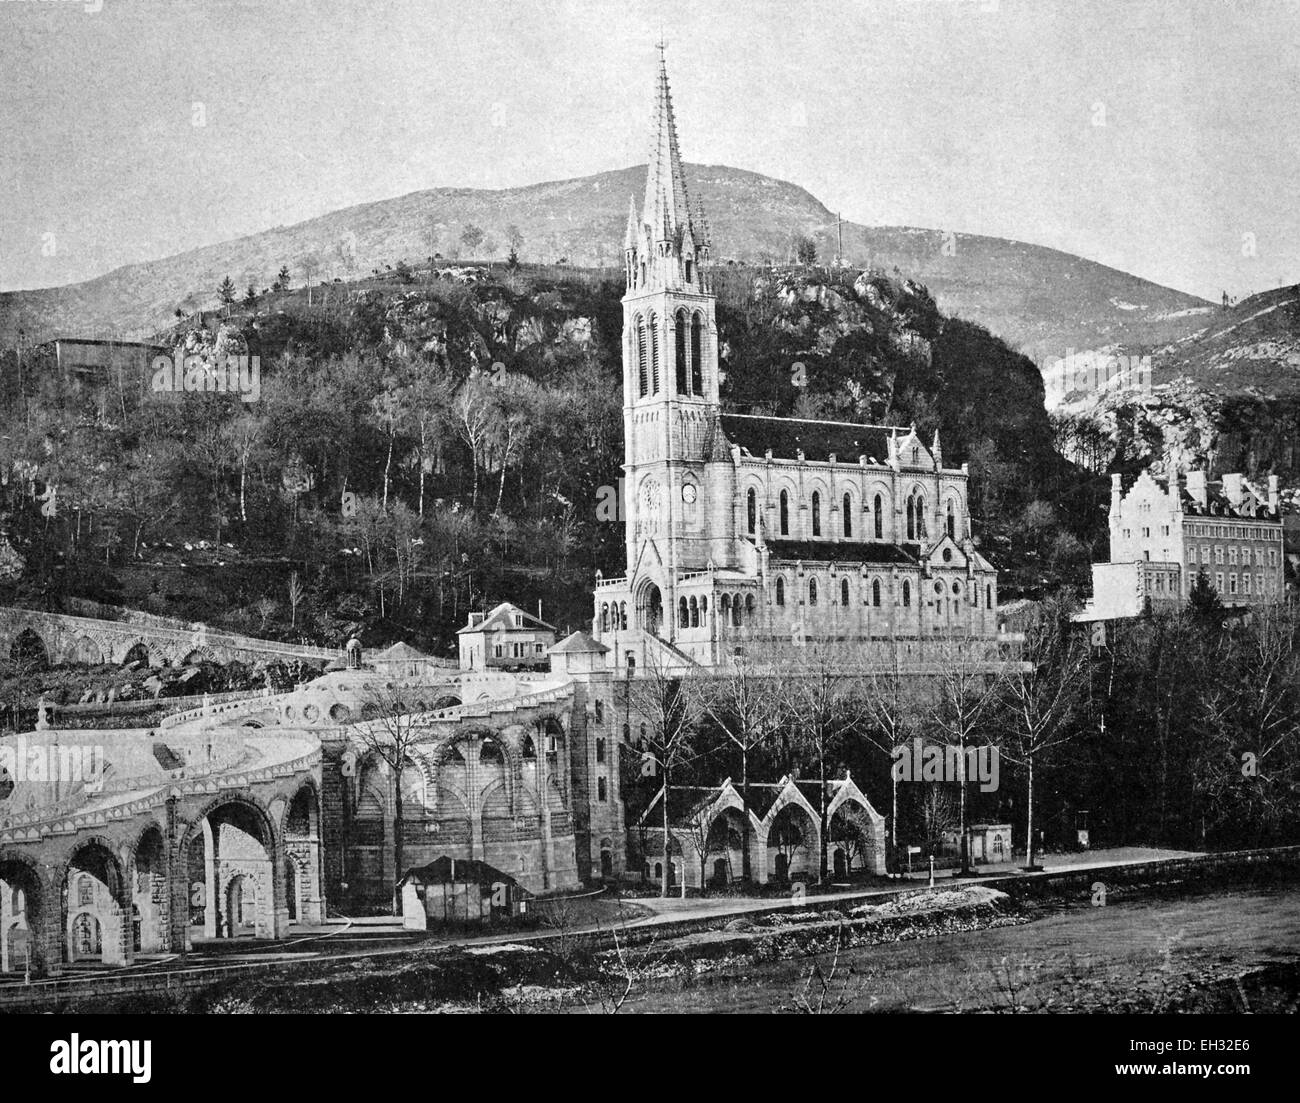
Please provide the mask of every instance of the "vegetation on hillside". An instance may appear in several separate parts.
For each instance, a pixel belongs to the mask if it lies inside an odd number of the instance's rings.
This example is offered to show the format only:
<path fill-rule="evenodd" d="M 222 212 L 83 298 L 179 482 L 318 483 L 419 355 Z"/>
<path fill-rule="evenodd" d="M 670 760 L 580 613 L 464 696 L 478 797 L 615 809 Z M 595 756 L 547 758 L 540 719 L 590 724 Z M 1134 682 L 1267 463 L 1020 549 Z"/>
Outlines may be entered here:
<path fill-rule="evenodd" d="M 599 518 L 596 504 L 621 475 L 621 282 L 577 270 L 518 267 L 495 272 L 466 268 L 320 288 L 285 292 L 182 321 L 160 339 L 193 367 L 240 355 L 258 358 L 257 392 L 155 391 L 150 376 L 111 375 L 92 382 L 60 376 L 47 349 L 27 355 L 22 395 L 10 375 L 0 399 L 8 431 L 0 441 L 1 598 L 57 607 L 62 594 L 75 594 L 257 633 L 334 642 L 361 625 L 375 644 L 400 635 L 444 655 L 468 610 L 510 598 L 565 628 L 587 622 L 593 571 L 621 568 L 622 526 Z M 807 268 L 781 271 L 722 268 L 719 319 L 728 408 L 908 425 L 941 434 L 946 465 L 970 462 L 977 537 L 1005 573 L 1003 594 L 1079 577 L 1096 533 L 1103 487 L 1054 455 L 1037 370 L 980 327 L 942 316 L 925 288 L 881 275 Z"/>

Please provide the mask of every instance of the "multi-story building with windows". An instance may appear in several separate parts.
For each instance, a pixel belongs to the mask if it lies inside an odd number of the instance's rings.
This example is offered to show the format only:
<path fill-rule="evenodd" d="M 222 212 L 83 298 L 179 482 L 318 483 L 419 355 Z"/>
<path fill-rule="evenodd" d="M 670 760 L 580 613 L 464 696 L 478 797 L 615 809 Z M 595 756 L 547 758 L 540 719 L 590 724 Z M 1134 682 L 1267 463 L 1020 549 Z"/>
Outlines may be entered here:
<path fill-rule="evenodd" d="M 1110 562 L 1093 564 L 1094 593 L 1080 619 L 1097 620 L 1139 615 L 1148 607 L 1175 606 L 1186 601 L 1198 575 L 1203 572 L 1226 606 L 1248 606 L 1279 602 L 1284 594 L 1283 532 L 1277 476 L 1269 476 L 1266 491 L 1254 486 L 1238 473 L 1224 475 L 1220 481 L 1208 481 L 1205 471 L 1193 471 L 1159 478 L 1143 471 L 1125 494 L 1120 474 L 1113 475 L 1110 512 Z"/>
<path fill-rule="evenodd" d="M 877 426 L 722 413 L 719 401 L 718 343 L 708 227 L 701 208 L 688 197 L 665 68 L 661 62 L 646 188 L 639 212 L 633 202 L 625 234 L 624 377 L 626 576 L 599 580 L 594 599 L 594 633 L 621 667 L 650 661 L 723 664 L 750 640 L 825 637 L 855 641 L 917 640 L 956 636 L 996 637 L 997 574 L 971 540 L 967 500 L 968 469 L 944 466 L 938 433 L 927 446 L 913 427 Z"/>

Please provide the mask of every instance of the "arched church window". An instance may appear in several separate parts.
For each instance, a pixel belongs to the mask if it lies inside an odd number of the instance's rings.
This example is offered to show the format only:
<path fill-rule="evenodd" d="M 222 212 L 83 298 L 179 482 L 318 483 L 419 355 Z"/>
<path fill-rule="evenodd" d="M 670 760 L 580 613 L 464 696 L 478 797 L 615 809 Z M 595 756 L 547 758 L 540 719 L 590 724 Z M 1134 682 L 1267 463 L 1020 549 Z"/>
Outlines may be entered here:
<path fill-rule="evenodd" d="M 820 507 L 821 501 L 819 492 L 814 491 L 812 495 L 812 534 L 815 536 L 821 536 L 821 520 Z"/>
<path fill-rule="evenodd" d="M 756 534 L 756 491 L 751 487 L 747 493 L 747 532 L 751 535 Z"/>
<path fill-rule="evenodd" d="M 691 627 L 699 627 L 700 623 L 700 607 L 695 597 L 691 597 L 689 604 L 689 622 Z"/>
<path fill-rule="evenodd" d="M 841 605 L 847 607 L 850 601 L 850 589 L 848 579 L 841 579 Z"/>
<path fill-rule="evenodd" d="M 956 520 L 954 503 L 950 500 L 947 504 L 946 517 L 946 529 L 948 537 L 955 539 Z"/>
<path fill-rule="evenodd" d="M 702 321 L 700 313 L 695 313 L 692 318 L 691 327 L 691 359 L 690 363 L 692 388 L 693 392 L 698 395 L 703 395 L 702 368 Z"/>
<path fill-rule="evenodd" d="M 658 394 L 660 390 L 659 325 L 657 317 L 652 314 L 649 321 L 650 361 L 651 388 L 653 394 Z"/>
<path fill-rule="evenodd" d="M 783 578 L 777 578 L 775 586 L 775 601 L 777 606 L 782 607 L 785 605 L 785 584 Z"/>
<path fill-rule="evenodd" d="M 881 585 L 879 579 L 872 581 L 872 605 L 878 608 L 881 604 Z"/>
<path fill-rule="evenodd" d="M 601 628 L 602 632 L 608 632 L 610 627 L 609 608 L 608 602 L 602 605 L 601 616 Z"/>
<path fill-rule="evenodd" d="M 924 539 L 928 536 L 925 518 L 925 501 L 923 495 L 917 495 L 916 502 L 916 519 L 917 535 L 918 539 Z"/>
<path fill-rule="evenodd" d="M 906 524 L 907 540 L 912 541 L 916 539 L 916 533 L 914 502 L 913 498 L 909 496 L 906 503 Z"/>
<path fill-rule="evenodd" d="M 883 504 L 881 495 L 877 494 L 874 499 L 874 539 L 883 539 Z"/>
<path fill-rule="evenodd" d="M 730 620 L 730 599 L 729 595 L 724 593 L 720 599 L 721 605 L 722 623 L 725 624 Z"/>
<path fill-rule="evenodd" d="M 852 499 L 850 494 L 846 492 L 843 496 L 842 504 L 843 526 L 843 535 L 847 538 L 851 538 L 853 534 L 852 519 Z"/>
<path fill-rule="evenodd" d="M 993 608 L 991 584 L 986 584 L 985 602 L 986 608 L 991 609 Z"/>
<path fill-rule="evenodd" d="M 686 628 L 690 626 L 690 610 L 686 598 L 682 597 L 679 601 L 678 628 Z"/>
<path fill-rule="evenodd" d="M 636 359 L 638 366 L 639 390 L 639 397 L 645 397 L 648 393 L 648 380 L 647 357 L 645 323 L 641 316 L 637 314 L 635 324 Z"/>
<path fill-rule="evenodd" d="M 677 394 L 690 394 L 688 387 L 687 347 L 686 343 L 687 339 L 686 318 L 684 311 L 679 311 L 676 316 L 675 327 L 675 346 L 676 378 Z"/>
<path fill-rule="evenodd" d="M 808 589 L 808 605 L 813 606 L 817 605 L 818 595 L 818 591 L 817 584 L 815 579 L 810 579 Z"/>
<path fill-rule="evenodd" d="M 751 594 L 747 594 L 745 600 L 745 611 L 747 620 L 752 621 L 755 609 L 755 597 Z"/>
<path fill-rule="evenodd" d="M 904 607 L 909 607 L 911 595 L 910 582 L 904 580 L 902 587 L 902 603 Z"/>
<path fill-rule="evenodd" d="M 740 594 L 735 594 L 732 598 L 732 625 L 738 627 L 742 625 L 742 600 Z"/>
<path fill-rule="evenodd" d="M 787 491 L 781 490 L 779 498 L 779 522 L 780 534 L 784 536 L 789 534 L 789 516 L 788 495 Z"/>
<path fill-rule="evenodd" d="M 626 631 L 628 627 L 627 604 L 625 601 L 620 604 L 620 629 Z"/>

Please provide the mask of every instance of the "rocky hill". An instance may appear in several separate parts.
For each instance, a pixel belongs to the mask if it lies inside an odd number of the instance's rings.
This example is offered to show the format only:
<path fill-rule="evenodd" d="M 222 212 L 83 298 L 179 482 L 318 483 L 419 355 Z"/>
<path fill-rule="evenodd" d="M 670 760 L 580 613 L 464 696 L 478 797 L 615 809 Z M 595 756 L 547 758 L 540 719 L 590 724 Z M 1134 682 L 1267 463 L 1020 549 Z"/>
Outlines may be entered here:
<path fill-rule="evenodd" d="M 141 334 L 169 323 L 178 307 L 185 313 L 216 305 L 218 284 L 229 275 L 241 295 L 249 285 L 267 288 L 283 264 L 296 282 L 357 278 L 404 260 L 413 265 L 438 252 L 445 258 L 503 259 L 516 228 L 519 255 L 530 262 L 619 267 L 629 197 L 642 194 L 644 165 L 586 177 L 503 190 L 433 189 L 341 210 L 320 217 L 146 263 L 122 267 L 92 280 L 60 288 L 0 294 L 0 344 L 12 344 L 20 327 L 38 341 L 60 334 L 87 336 L 115 331 Z M 842 229 L 845 262 L 915 279 L 927 285 L 945 312 L 979 322 L 1038 360 L 1115 341 L 1154 342 L 1184 334 L 1183 312 L 1206 307 L 1202 300 L 1060 251 L 1015 241 L 908 227 L 868 227 L 846 222 Z M 704 201 L 718 261 L 788 261 L 797 238 L 813 239 L 822 263 L 831 262 L 839 244 L 835 214 L 799 186 L 751 172 L 720 166 L 688 165 L 693 193 Z M 482 239 L 472 248 L 463 241 L 467 225 L 482 229 Z"/>

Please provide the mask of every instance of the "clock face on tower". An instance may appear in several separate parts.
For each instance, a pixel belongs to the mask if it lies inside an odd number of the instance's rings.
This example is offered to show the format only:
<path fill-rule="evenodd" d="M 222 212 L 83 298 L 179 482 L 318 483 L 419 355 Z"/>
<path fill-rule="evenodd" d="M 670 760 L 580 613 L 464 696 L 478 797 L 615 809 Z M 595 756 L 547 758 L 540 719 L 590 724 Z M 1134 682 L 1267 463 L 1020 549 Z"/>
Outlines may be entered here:
<path fill-rule="evenodd" d="M 694 484 L 687 483 L 682 486 L 682 497 L 684 502 L 689 505 L 696 501 L 697 494 L 697 490 Z"/>

